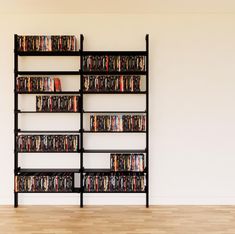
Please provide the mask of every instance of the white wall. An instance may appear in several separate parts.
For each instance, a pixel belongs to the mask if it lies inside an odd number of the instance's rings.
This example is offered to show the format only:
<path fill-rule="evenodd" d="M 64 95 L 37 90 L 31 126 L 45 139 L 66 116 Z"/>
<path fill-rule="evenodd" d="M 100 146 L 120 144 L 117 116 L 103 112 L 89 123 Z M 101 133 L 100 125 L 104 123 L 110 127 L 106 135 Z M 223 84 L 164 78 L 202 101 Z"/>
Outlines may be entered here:
<path fill-rule="evenodd" d="M 0 165 L 0 204 L 13 204 L 13 62 L 13 34 L 76 34 L 83 33 L 85 37 L 84 50 L 140 50 L 145 48 L 144 37 L 146 33 L 150 33 L 150 200 L 150 204 L 235 204 L 235 186 L 234 182 L 235 174 L 235 113 L 234 106 L 235 94 L 234 90 L 235 86 L 235 14 L 169 14 L 147 15 L 27 15 L 0 15 L 0 77 L 1 81 L 0 90 L 1 101 L 0 106 L 1 113 L 0 118 L 0 140 L 1 144 Z M 75 156 L 58 155 L 58 161 L 56 155 L 25 155 L 20 162 L 22 166 L 75 166 L 78 160 Z M 85 195 L 85 204 L 144 204 L 145 200 L 144 195 L 109 195 L 101 194 L 92 196 Z M 78 195 L 53 195 L 29 194 L 20 196 L 20 202 L 26 204 L 78 204 Z M 31 119 L 30 126 L 37 128 L 41 126 L 50 127 L 50 124 L 41 123 L 35 127 Z M 137 101 L 133 100 L 131 104 L 135 105 Z M 105 157 L 101 157 L 106 165 Z M 112 141 L 106 138 L 109 144 Z M 51 115 L 46 116 L 51 119 Z"/>

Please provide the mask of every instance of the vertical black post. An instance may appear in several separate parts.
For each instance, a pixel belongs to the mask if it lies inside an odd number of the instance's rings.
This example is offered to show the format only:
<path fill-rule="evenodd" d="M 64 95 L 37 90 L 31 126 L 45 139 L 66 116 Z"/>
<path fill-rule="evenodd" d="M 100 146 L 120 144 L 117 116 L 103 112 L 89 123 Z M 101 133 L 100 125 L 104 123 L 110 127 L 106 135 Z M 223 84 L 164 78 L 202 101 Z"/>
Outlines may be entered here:
<path fill-rule="evenodd" d="M 83 145 L 83 130 L 84 132 L 83 125 L 83 87 L 83 45 L 84 37 L 81 33 L 80 38 L 80 76 L 80 99 L 80 106 L 81 110 L 80 117 L 80 145 L 81 143 L 80 150 L 81 148 L 80 155 L 80 206 L 82 209 L 83 205 L 83 193 L 84 189 L 83 184 L 83 175 L 84 171 L 83 162 L 83 154 L 84 150 Z"/>
<path fill-rule="evenodd" d="M 146 50 L 147 54 L 146 59 L 146 169 L 147 167 L 146 176 L 146 207 L 149 207 L 149 36 L 147 33 L 146 38 Z"/>
<path fill-rule="evenodd" d="M 15 33 L 14 38 L 14 176 L 18 175 L 17 174 L 18 166 L 18 156 L 17 145 L 18 127 L 18 96 L 16 84 L 16 81 L 18 73 L 18 59 L 17 48 L 18 50 L 17 41 L 17 36 Z M 14 207 L 18 207 L 18 194 L 14 189 Z M 15 180 L 15 177 L 14 178 Z"/>

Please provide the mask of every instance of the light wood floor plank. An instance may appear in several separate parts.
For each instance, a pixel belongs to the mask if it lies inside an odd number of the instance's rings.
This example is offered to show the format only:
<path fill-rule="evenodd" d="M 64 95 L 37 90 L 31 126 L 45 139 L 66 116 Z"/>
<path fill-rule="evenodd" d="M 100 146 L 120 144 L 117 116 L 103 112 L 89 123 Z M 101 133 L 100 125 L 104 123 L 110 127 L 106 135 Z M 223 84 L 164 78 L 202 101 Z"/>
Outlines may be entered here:
<path fill-rule="evenodd" d="M 152 206 L 148 209 L 143 206 L 87 206 L 82 209 L 76 206 L 21 206 L 16 209 L 9 206 L 0 206 L 0 234 L 90 234 L 170 234 L 235 234 L 235 206 Z"/>

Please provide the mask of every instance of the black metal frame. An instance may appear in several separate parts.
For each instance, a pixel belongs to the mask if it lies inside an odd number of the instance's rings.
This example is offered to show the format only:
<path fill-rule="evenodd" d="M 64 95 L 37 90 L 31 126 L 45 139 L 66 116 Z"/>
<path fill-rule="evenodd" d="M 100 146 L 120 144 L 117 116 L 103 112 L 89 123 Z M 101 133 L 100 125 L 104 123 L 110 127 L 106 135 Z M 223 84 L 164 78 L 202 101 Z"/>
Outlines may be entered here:
<path fill-rule="evenodd" d="M 45 173 L 62 172 L 73 172 L 73 189 L 72 193 L 80 193 L 80 207 L 83 207 L 84 199 L 84 193 L 141 193 L 146 194 L 146 207 L 149 207 L 149 35 L 147 34 L 145 38 L 146 42 L 146 51 L 83 51 L 84 35 L 80 35 L 80 51 L 62 52 L 17 52 L 17 36 L 15 33 L 14 38 L 14 172 L 15 176 L 24 173 L 30 173 L 41 172 Z M 17 152 L 17 136 L 22 133 L 79 133 L 80 139 L 80 149 L 76 152 L 60 152 L 63 153 L 80 153 L 80 168 L 74 169 L 21 169 L 18 165 L 18 153 L 28 153 L 26 152 Z M 26 113 L 32 114 L 33 113 L 60 113 L 58 112 L 48 112 L 26 111 L 22 111 L 18 109 L 18 94 L 80 94 L 81 100 L 81 107 L 79 112 L 62 112 L 65 113 L 80 113 L 80 130 L 68 131 L 64 130 L 60 131 L 50 130 L 20 130 L 18 124 L 18 115 Z M 84 191 L 83 179 L 85 173 L 95 173 L 93 172 L 108 173 L 119 173 L 126 174 L 137 173 L 146 175 L 146 184 L 145 191 L 137 192 L 119 192 L 115 191 L 111 192 L 90 192 Z M 99 132 L 84 130 L 83 122 L 84 114 L 88 114 L 90 113 L 142 113 L 146 115 L 146 131 L 138 132 L 140 131 L 122 132 L 109 132 L 105 131 Z M 84 154 L 117 153 L 144 153 L 146 156 L 146 166 L 144 172 L 113 172 L 109 169 L 85 169 L 83 165 L 84 158 Z M 99 75 L 103 74 L 110 75 L 127 74 L 144 75 L 146 82 L 146 90 L 137 92 L 99 92 L 83 91 L 83 85 L 84 75 L 90 75 L 92 74 Z M 16 81 L 18 75 L 80 75 L 80 91 L 49 92 L 17 92 Z M 137 95 L 137 94 L 146 96 L 146 110 L 142 111 L 84 111 L 83 102 L 84 95 L 88 95 L 90 94 L 110 94 Z M 104 71 L 84 71 L 82 63 L 84 55 L 141 55 L 146 56 L 146 71 L 127 72 L 111 71 L 110 72 Z M 84 149 L 83 146 L 84 133 L 133 133 L 146 134 L 146 149 L 141 149 Z M 80 70 L 76 71 L 18 71 L 18 56 L 74 56 L 80 57 Z M 74 181 L 75 173 L 80 173 L 80 188 L 75 188 Z M 26 192 L 14 192 L 14 207 L 18 207 L 18 193 L 28 193 Z M 41 193 L 56 193 L 54 192 L 38 192 Z M 61 153 L 59 152 L 44 152 L 47 153 Z M 30 153 L 43 153 L 41 152 L 27 152 Z"/>

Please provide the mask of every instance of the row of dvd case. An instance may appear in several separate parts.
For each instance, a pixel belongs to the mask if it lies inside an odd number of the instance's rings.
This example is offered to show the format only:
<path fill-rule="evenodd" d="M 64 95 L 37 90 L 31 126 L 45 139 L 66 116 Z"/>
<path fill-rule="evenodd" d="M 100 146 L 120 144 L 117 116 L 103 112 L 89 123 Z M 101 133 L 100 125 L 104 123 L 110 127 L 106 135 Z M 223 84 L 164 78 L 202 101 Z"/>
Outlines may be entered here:
<path fill-rule="evenodd" d="M 79 136 L 77 135 L 21 135 L 17 136 L 17 148 L 18 152 L 77 152 L 79 148 Z"/>
<path fill-rule="evenodd" d="M 80 104 L 80 96 L 36 96 L 36 111 L 41 112 L 79 112 Z"/>
<path fill-rule="evenodd" d="M 116 75 L 112 76 L 108 75 L 101 76 L 103 75 L 90 75 L 88 76 L 84 76 L 84 88 L 83 86 L 84 91 L 91 91 L 95 92 L 104 91 L 115 91 L 126 92 L 124 91 L 136 92 L 140 91 L 141 83 L 141 76 L 133 75 Z"/>
<path fill-rule="evenodd" d="M 19 35 L 17 38 L 17 47 L 18 51 L 76 51 L 77 43 L 76 37 L 72 35 L 42 35 L 38 36 L 24 35 Z"/>
<path fill-rule="evenodd" d="M 146 127 L 146 120 L 145 115 L 90 115 L 90 130 L 93 131 L 145 131 Z"/>
<path fill-rule="evenodd" d="M 84 71 L 145 71 L 145 67 L 146 61 L 145 62 L 146 57 L 144 56 L 107 56 L 109 55 L 100 56 L 94 55 L 96 56 L 84 56 L 83 59 L 83 67 Z"/>
<path fill-rule="evenodd" d="M 90 173 L 85 175 L 84 180 L 84 191 L 89 192 L 140 192 L 145 191 L 145 176 L 143 175 L 135 174 L 135 173 L 131 175 L 122 175 L 112 174 L 106 175 L 102 173 L 94 173 L 92 174 Z"/>
<path fill-rule="evenodd" d="M 143 172 L 144 170 L 144 154 L 111 154 L 110 157 L 110 162 L 111 170 L 116 172 L 119 171 L 132 171 Z"/>
<path fill-rule="evenodd" d="M 37 91 L 44 92 L 42 91 L 53 92 L 59 92 L 62 90 L 61 87 L 61 82 L 60 78 L 54 77 L 17 77 L 16 83 L 16 87 L 17 91 L 22 92 L 33 92 Z"/>
<path fill-rule="evenodd" d="M 15 192 L 72 192 L 73 188 L 73 178 L 71 173 L 64 173 L 63 175 L 47 176 L 44 175 L 30 176 L 21 175 L 15 176 Z"/>

